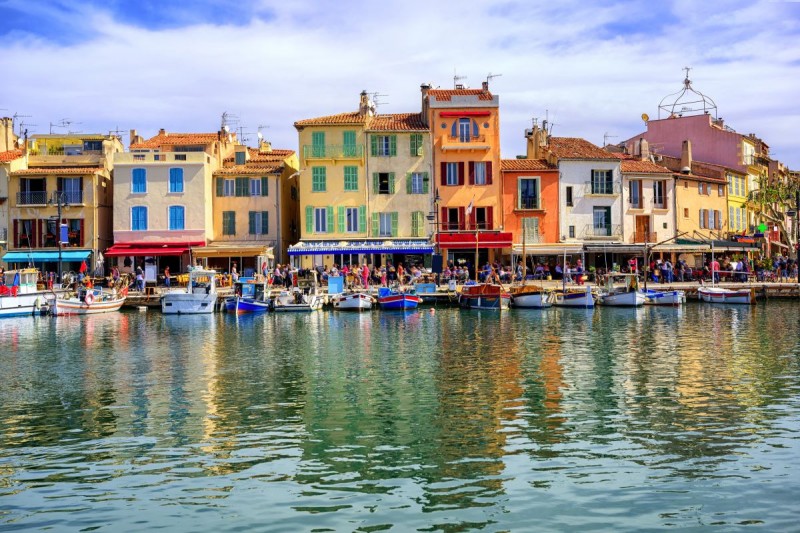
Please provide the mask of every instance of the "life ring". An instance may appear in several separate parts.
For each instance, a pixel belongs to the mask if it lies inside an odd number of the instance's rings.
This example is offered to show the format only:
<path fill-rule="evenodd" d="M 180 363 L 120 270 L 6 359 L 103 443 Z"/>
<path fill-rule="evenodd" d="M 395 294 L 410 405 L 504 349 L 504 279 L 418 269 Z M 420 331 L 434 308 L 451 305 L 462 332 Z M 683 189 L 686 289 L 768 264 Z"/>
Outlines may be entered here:
<path fill-rule="evenodd" d="M 92 304 L 94 301 L 94 294 L 91 292 L 87 292 L 86 296 L 85 296 L 84 300 L 87 305 L 92 305 Z"/>

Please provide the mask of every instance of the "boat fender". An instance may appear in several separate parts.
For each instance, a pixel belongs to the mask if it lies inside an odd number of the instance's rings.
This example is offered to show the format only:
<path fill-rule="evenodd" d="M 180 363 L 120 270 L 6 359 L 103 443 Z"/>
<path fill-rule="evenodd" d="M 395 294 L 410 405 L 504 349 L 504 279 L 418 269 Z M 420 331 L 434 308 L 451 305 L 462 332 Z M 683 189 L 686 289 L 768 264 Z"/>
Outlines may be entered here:
<path fill-rule="evenodd" d="M 34 303 L 34 308 L 37 310 L 41 309 L 42 303 L 43 303 L 41 297 L 37 297 Z"/>
<path fill-rule="evenodd" d="M 94 301 L 94 294 L 91 292 L 87 292 L 86 296 L 85 296 L 84 300 L 87 305 L 91 305 Z"/>

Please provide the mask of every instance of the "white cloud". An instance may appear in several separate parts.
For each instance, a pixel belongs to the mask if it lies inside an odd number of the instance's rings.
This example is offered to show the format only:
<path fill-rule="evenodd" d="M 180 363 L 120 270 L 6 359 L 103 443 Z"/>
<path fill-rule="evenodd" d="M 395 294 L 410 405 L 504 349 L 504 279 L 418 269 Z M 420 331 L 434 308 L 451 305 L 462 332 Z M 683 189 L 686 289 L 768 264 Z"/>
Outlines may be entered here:
<path fill-rule="evenodd" d="M 268 123 L 265 133 L 275 146 L 296 148 L 295 120 L 356 109 L 360 89 L 384 93 L 382 112 L 418 111 L 420 82 L 450 87 L 455 69 L 476 87 L 490 71 L 504 75 L 492 81 L 492 90 L 501 96 L 502 143 L 506 158 L 523 152 L 523 132 L 533 116 L 543 118 L 548 109 L 557 135 L 581 136 L 600 144 L 606 131 L 622 140 L 641 131 L 641 112 L 655 116 L 660 98 L 681 88 L 682 66 L 691 65 L 695 87 L 714 98 L 727 122 L 741 132 L 760 134 L 780 160 L 800 169 L 800 141 L 794 132 L 797 119 L 796 95 L 800 93 L 800 51 L 793 45 L 798 33 L 798 6 L 768 2 L 748 3 L 737 9 L 727 3 L 680 0 L 670 4 L 606 3 L 605 8 L 579 1 L 552 3 L 511 2 L 491 5 L 481 2 L 402 2 L 321 4 L 307 0 L 296 2 L 265 1 L 247 8 L 254 19 L 245 26 L 207 24 L 155 31 L 136 27 L 97 8 L 78 12 L 89 36 L 77 44 L 59 45 L 29 36 L 4 40 L 0 65 L 9 83 L 3 89 L 1 107 L 34 117 L 40 132 L 63 116 L 82 122 L 83 132 L 134 128 L 149 136 L 162 127 L 172 131 L 214 131 L 224 110 L 238 115 L 254 143 L 256 126 Z"/>

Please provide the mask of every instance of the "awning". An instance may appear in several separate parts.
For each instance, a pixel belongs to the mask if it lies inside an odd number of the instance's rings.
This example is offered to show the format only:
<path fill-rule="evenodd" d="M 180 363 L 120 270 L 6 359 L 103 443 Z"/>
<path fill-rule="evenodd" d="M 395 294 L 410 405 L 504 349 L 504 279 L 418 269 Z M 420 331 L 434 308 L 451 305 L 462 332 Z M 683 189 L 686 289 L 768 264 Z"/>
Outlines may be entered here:
<path fill-rule="evenodd" d="M 211 243 L 207 246 L 202 248 L 192 249 L 192 255 L 197 258 L 222 257 L 252 257 L 265 256 L 269 258 L 274 258 L 272 247 L 250 243 L 233 243 L 227 242 L 225 243 Z"/>
<path fill-rule="evenodd" d="M 750 252 L 761 251 L 761 247 L 755 244 L 744 242 L 736 242 L 727 240 L 697 241 L 685 239 L 678 239 L 677 244 L 702 245 L 707 247 L 707 249 L 701 251 L 708 252 L 712 251 L 716 253 L 729 251 L 734 252 Z"/>
<path fill-rule="evenodd" d="M 593 253 L 623 254 L 640 255 L 644 254 L 644 245 L 622 244 L 616 243 L 618 244 L 607 244 L 603 245 L 597 244 L 586 244 L 585 247 L 586 252 Z"/>
<path fill-rule="evenodd" d="M 477 233 L 477 244 L 476 241 L 476 232 L 450 233 L 442 233 L 438 234 L 439 244 L 440 248 L 447 249 L 463 249 L 486 248 L 511 248 L 512 244 L 512 233 L 508 232 L 498 232 L 482 231 Z"/>
<path fill-rule="evenodd" d="M 25 251 L 11 251 L 6 253 L 3 257 L 3 261 L 10 263 L 45 262 L 59 262 L 59 252 L 51 250 L 27 250 Z M 66 262 L 81 261 L 87 259 L 92 250 L 62 250 L 61 255 L 61 261 Z"/>
<path fill-rule="evenodd" d="M 525 249 L 525 253 L 530 256 L 547 255 L 557 255 L 581 253 L 583 250 L 583 245 L 578 243 L 566 243 L 562 244 L 556 243 L 548 244 L 526 244 Z M 512 249 L 512 253 L 520 256 L 523 252 L 523 248 L 522 244 L 513 244 Z"/>
<path fill-rule="evenodd" d="M 651 252 L 680 253 L 702 253 L 710 251 L 711 249 L 710 245 L 706 244 L 697 244 L 693 245 L 687 244 L 660 244 L 650 248 Z"/>
<path fill-rule="evenodd" d="M 291 256 L 312 255 L 347 254 L 376 254 L 391 253 L 414 254 L 431 254 L 434 248 L 432 244 L 426 240 L 365 240 L 361 241 L 302 241 L 289 247 L 288 254 Z"/>

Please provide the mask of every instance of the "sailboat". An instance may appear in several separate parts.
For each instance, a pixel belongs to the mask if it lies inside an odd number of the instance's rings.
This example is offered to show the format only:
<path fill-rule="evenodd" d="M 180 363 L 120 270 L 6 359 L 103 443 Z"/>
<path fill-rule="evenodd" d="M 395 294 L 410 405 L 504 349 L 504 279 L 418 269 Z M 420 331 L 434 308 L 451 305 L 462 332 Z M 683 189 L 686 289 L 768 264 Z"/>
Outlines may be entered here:
<path fill-rule="evenodd" d="M 567 289 L 566 284 L 567 273 L 564 271 L 562 279 L 562 290 L 554 292 L 553 306 L 559 307 L 594 308 L 595 301 L 589 285 L 588 284 L 581 288 L 573 288 Z M 566 266 L 566 249 L 564 252 L 563 262 Z"/>
<path fill-rule="evenodd" d="M 613 272 L 606 275 L 606 286 L 600 293 L 598 297 L 598 303 L 607 306 L 615 306 L 638 307 L 643 306 L 646 299 L 644 294 L 638 290 L 638 276 L 634 273 L 619 273 Z M 622 287 L 615 287 L 614 282 L 615 279 L 621 279 L 623 283 Z"/>
<path fill-rule="evenodd" d="M 701 286 L 698 290 L 698 298 L 705 302 L 711 303 L 740 304 L 750 305 L 756 303 L 756 296 L 754 288 L 732 289 L 716 287 L 713 266 L 712 267 L 711 277 L 712 287 Z M 714 254 L 714 244 L 712 240 L 712 266 L 715 261 Z"/>
<path fill-rule="evenodd" d="M 536 308 L 540 309 L 552 307 L 553 303 L 553 296 L 552 291 L 546 289 L 540 285 L 528 285 L 526 282 L 527 262 L 526 251 L 526 235 L 525 233 L 526 227 L 523 222 L 522 279 L 519 284 L 512 284 L 510 291 L 512 305 L 517 308 Z"/>

